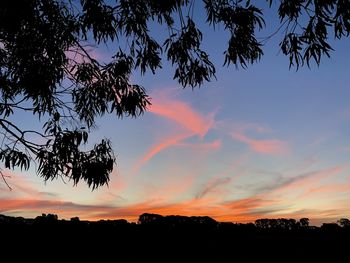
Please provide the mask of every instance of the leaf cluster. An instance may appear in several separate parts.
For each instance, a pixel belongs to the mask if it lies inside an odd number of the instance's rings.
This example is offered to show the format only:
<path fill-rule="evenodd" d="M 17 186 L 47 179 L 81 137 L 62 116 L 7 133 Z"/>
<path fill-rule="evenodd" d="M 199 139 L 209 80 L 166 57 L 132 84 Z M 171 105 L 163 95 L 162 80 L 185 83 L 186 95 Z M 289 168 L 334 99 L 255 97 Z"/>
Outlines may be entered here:
<path fill-rule="evenodd" d="M 95 0 L 27 0 L 19 1 L 1 0 L 0 5 L 0 137 L 0 159 L 6 168 L 28 168 L 32 159 L 38 162 L 38 173 L 46 180 L 59 177 L 72 179 L 75 184 L 83 180 L 93 189 L 108 183 L 115 159 L 111 144 L 106 138 L 95 145 L 88 145 L 88 134 L 96 124 L 96 118 L 106 114 L 115 114 L 119 119 L 127 116 L 136 117 L 145 112 L 151 103 L 147 91 L 142 85 L 132 83 L 131 78 L 135 72 L 156 74 L 163 61 L 169 61 L 174 67 L 174 78 L 184 87 L 198 87 L 215 78 L 216 69 L 208 53 L 201 47 L 205 39 L 196 19 L 199 14 L 206 14 L 207 25 L 215 30 L 220 25 L 228 34 L 227 47 L 223 52 L 223 64 L 245 68 L 261 59 L 264 45 L 271 37 L 282 34 L 280 45 L 283 54 L 289 58 L 289 65 L 298 68 L 306 64 L 309 68 L 314 61 L 319 66 L 324 55 L 329 57 L 333 49 L 329 43 L 331 34 L 337 39 L 350 36 L 350 1 L 344 0 L 251 1 L 247 0 L 203 0 L 201 6 L 194 0 L 119 0 L 115 1 Z M 271 36 L 258 37 L 265 27 L 264 6 L 276 9 L 281 24 Z M 21 111 L 30 113 L 43 124 L 42 129 L 28 130 L 16 121 L 16 114 Z M 100 61 L 90 53 L 91 46 L 113 45 L 115 51 L 108 62 Z M 154 24 L 170 34 L 162 40 L 154 30 Z M 36 136 L 41 140 L 32 140 Z M 204 8 L 200 13 L 198 7 Z"/>

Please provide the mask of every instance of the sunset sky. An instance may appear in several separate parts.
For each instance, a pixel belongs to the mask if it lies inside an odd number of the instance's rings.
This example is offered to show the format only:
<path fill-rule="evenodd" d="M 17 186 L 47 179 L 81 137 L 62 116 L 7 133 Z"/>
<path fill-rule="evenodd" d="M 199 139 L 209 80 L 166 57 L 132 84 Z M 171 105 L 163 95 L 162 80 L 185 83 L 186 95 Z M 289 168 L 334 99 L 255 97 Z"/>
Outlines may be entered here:
<path fill-rule="evenodd" d="M 290 62 L 279 50 L 278 42 L 282 39 L 279 34 L 265 45 L 262 60 L 245 70 L 222 66 L 228 38 L 224 30 L 219 28 L 214 32 L 199 21 L 199 26 L 204 33 L 203 47 L 209 54 L 217 69 L 217 79 L 205 84 L 199 89 L 183 88 L 172 78 L 174 69 L 164 61 L 163 68 L 154 75 L 148 74 L 141 76 L 137 73 L 133 76 L 133 82 L 141 84 L 148 90 L 152 98 L 152 105 L 144 115 L 136 119 L 125 118 L 121 120 L 111 115 L 99 119 L 98 126 L 90 136 L 91 143 L 105 137 L 110 139 L 117 154 L 117 165 L 113 172 L 109 186 L 92 191 L 82 182 L 76 187 L 69 181 L 65 183 L 60 179 L 45 183 L 35 173 L 35 164 L 27 172 L 4 170 L 12 191 L 0 180 L 0 214 L 29 217 L 34 217 L 43 213 L 56 213 L 61 218 L 78 217 L 91 220 L 124 218 L 135 222 L 143 212 L 163 214 L 198 215 L 208 215 L 220 221 L 247 222 L 260 218 L 290 217 L 294 218 L 309 217 L 312 224 L 335 221 L 342 217 L 350 217 L 350 95 L 349 80 L 350 76 L 349 39 L 331 43 L 335 51 L 331 53 L 331 59 L 324 58 L 320 66 L 305 67 L 298 70 L 288 68 Z M 98 60 L 105 61 L 113 52 L 116 46 L 102 47 L 91 51 Z M 35 120 L 17 116 L 23 125 L 41 127 L 41 123 Z M 264 35 L 274 32 L 278 21 L 269 18 Z M 158 36 L 162 40 L 162 32 L 157 26 Z"/>

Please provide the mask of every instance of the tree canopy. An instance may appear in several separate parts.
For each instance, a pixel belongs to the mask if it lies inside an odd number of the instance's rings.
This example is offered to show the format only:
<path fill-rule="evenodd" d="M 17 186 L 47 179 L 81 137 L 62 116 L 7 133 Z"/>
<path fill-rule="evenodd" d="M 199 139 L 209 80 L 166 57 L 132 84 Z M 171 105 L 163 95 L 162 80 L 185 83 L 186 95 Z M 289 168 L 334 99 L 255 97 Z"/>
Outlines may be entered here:
<path fill-rule="evenodd" d="M 94 125 L 97 117 L 107 113 L 114 113 L 119 118 L 126 116 L 137 117 L 145 111 L 150 104 L 150 99 L 143 85 L 130 83 L 132 72 L 138 71 L 142 74 L 149 72 L 155 74 L 162 65 L 162 61 L 169 61 L 174 67 L 174 78 L 184 87 L 197 87 L 215 78 L 215 67 L 206 51 L 201 48 L 203 34 L 198 27 L 195 14 L 198 8 L 204 8 L 207 26 L 213 30 L 220 25 L 229 33 L 227 48 L 223 53 L 223 64 L 245 68 L 258 61 L 263 55 L 264 43 L 278 32 L 282 33 L 279 47 L 289 60 L 290 67 L 310 66 L 310 61 L 320 65 L 323 56 L 329 56 L 332 49 L 328 39 L 348 37 L 350 32 L 350 2 L 346 0 L 281 0 L 277 1 L 221 0 L 120 0 L 114 1 L 92 0 L 1 0 L 0 5 L 0 129 L 1 138 L 0 158 L 5 168 L 15 168 L 28 169 L 32 161 L 37 161 L 37 172 L 45 180 L 61 177 L 73 179 L 74 185 L 83 180 L 93 189 L 108 183 L 110 175 L 116 160 L 110 143 L 106 138 L 88 150 L 81 146 L 87 143 L 90 130 Z M 111 42 L 119 47 L 108 63 L 102 63 L 89 54 L 87 47 Z M 259 39 L 256 34 L 265 27 L 264 12 L 269 8 L 274 8 L 281 23 L 274 34 Z M 29 112 L 42 124 L 42 128 L 35 130 L 27 130 L 13 117 L 21 111 Z M 169 33 L 165 39 L 159 41 L 149 25 L 156 23 Z M 32 140 L 34 134 L 41 140 Z"/>

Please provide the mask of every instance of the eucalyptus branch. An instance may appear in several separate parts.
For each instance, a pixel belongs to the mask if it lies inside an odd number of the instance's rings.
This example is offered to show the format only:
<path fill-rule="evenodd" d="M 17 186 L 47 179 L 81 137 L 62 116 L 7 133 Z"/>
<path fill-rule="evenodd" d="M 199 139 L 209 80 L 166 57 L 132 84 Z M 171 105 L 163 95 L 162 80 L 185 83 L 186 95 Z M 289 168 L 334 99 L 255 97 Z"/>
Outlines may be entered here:
<path fill-rule="evenodd" d="M 21 132 L 22 135 L 23 135 L 21 130 L 16 126 L 10 122 L 3 119 L 0 119 L 0 126 L 6 131 L 19 141 L 32 152 L 32 153 L 37 154 L 39 149 L 35 146 L 41 146 L 32 142 L 26 141 L 23 137 L 23 136 L 19 136 L 6 126 L 4 123 L 10 124 L 12 127 Z"/>
<path fill-rule="evenodd" d="M 9 189 L 11 192 L 12 190 L 12 189 L 8 183 L 6 179 L 7 176 L 3 174 L 2 170 L 0 168 L 0 174 L 2 178 L 3 181 Z"/>

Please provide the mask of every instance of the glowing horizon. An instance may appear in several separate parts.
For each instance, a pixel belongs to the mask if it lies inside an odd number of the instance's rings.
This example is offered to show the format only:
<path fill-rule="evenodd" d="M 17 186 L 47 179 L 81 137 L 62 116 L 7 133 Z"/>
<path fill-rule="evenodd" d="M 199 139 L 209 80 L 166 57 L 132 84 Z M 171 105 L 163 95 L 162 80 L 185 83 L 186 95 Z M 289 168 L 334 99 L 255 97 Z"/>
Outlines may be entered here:
<path fill-rule="evenodd" d="M 123 218 L 135 222 L 140 214 L 145 213 L 210 216 L 219 221 L 249 222 L 259 218 L 311 218 L 311 224 L 334 221 L 344 217 L 350 217 L 350 144 L 349 140 L 350 122 L 350 91 L 348 87 L 350 68 L 348 40 L 331 43 L 335 50 L 330 59 L 324 58 L 319 67 L 302 68 L 297 72 L 288 69 L 288 58 L 278 54 L 278 40 L 272 40 L 264 48 L 265 55 L 260 62 L 242 70 L 222 66 L 224 46 L 228 43 L 222 32 L 205 32 L 203 42 L 217 69 L 217 81 L 206 83 L 198 90 L 184 89 L 173 79 L 173 69 L 169 63 L 164 63 L 162 70 L 157 71 L 156 75 L 134 76 L 132 80 L 145 86 L 152 99 L 152 105 L 146 113 L 138 118 L 118 120 L 115 116 L 105 116 L 98 120 L 97 127 L 90 136 L 92 142 L 104 137 L 110 139 L 117 154 L 117 163 L 108 187 L 102 187 L 93 192 L 82 183 L 74 188 L 72 182 L 63 182 L 59 179 L 45 183 L 35 175 L 34 164 L 27 172 L 3 170 L 13 190 L 9 190 L 4 182 L 0 180 L 0 214 L 29 217 L 34 217 L 43 213 L 55 213 L 61 218 L 78 217 L 91 220 Z M 106 48 L 91 50 L 92 56 L 103 61 L 112 53 Z M 16 116 L 22 125 L 35 128 L 38 124 L 26 116 Z"/>

